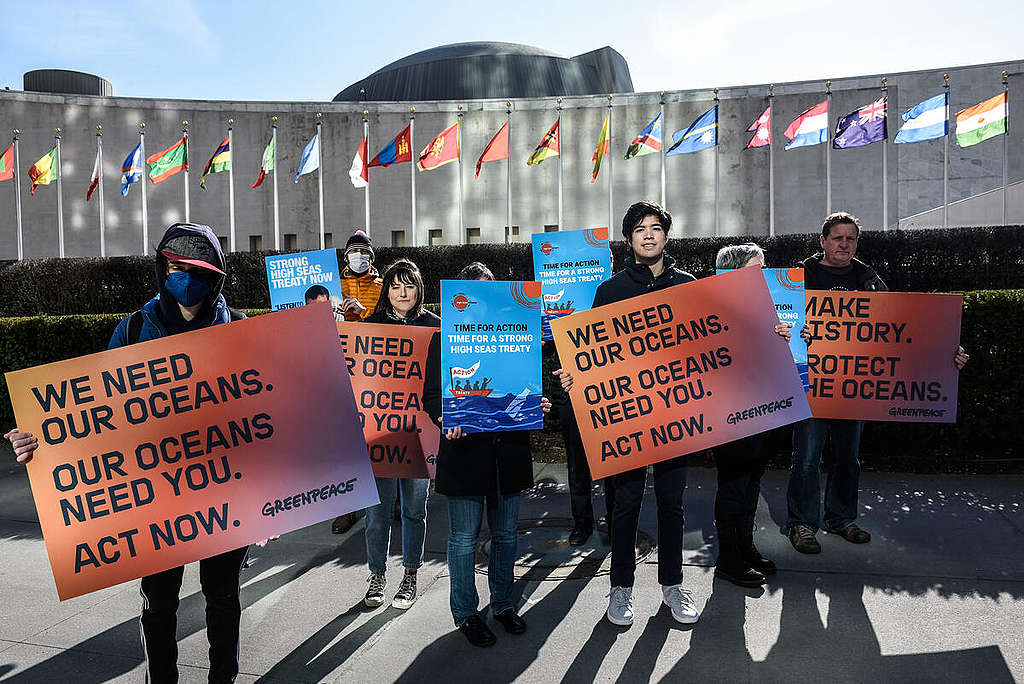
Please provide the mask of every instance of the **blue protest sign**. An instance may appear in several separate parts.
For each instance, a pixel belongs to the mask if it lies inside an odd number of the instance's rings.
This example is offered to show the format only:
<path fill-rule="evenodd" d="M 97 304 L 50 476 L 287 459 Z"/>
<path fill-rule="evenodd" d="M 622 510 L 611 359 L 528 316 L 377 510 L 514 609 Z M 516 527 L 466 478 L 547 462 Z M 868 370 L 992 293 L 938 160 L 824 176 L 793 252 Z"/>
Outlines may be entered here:
<path fill-rule="evenodd" d="M 532 249 L 535 280 L 541 282 L 543 298 L 542 325 L 542 341 L 551 341 L 550 320 L 590 309 L 598 285 L 612 275 L 607 226 L 595 229 L 572 230 L 553 233 L 540 233 L 532 235 Z"/>
<path fill-rule="evenodd" d="M 341 304 L 343 297 L 340 281 L 336 249 L 325 249 L 313 251 L 267 256 L 265 262 L 271 301 L 271 307 L 274 311 L 302 306 L 312 301 L 327 298 L 336 310 Z"/>
<path fill-rule="evenodd" d="M 485 432 L 540 429 L 543 423 L 540 402 L 542 394 L 541 371 L 541 288 L 539 282 L 501 281 L 441 281 L 441 355 L 442 419 L 444 428 L 462 427 L 464 432 Z"/>

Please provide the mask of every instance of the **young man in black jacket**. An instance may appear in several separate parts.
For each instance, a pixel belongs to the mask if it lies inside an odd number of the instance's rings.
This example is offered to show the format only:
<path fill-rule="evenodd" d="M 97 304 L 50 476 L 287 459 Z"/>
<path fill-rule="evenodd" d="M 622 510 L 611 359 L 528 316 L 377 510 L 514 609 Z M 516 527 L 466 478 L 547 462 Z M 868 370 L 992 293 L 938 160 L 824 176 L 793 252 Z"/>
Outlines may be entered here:
<path fill-rule="evenodd" d="M 632 251 L 626 256 L 624 269 L 598 287 L 593 304 L 597 307 L 696 280 L 693 275 L 674 267 L 675 261 L 665 250 L 672 221 L 671 215 L 657 203 L 642 201 L 634 204 L 627 210 L 622 223 L 622 235 Z M 663 602 L 670 607 L 674 618 L 681 623 L 692 624 L 698 620 L 699 614 L 691 593 L 682 588 L 682 563 L 684 516 L 682 499 L 686 481 L 686 456 L 681 456 L 653 464 L 654 482 L 658 513 L 658 574 L 663 593 Z M 607 617 L 613 624 L 626 626 L 633 622 L 632 593 L 635 570 L 635 544 L 641 506 L 646 484 L 647 468 L 642 467 L 612 476 L 606 482 L 614 491 L 614 504 L 609 514 L 609 527 L 611 538 L 611 591 Z M 561 384 L 567 392 L 572 384 L 571 375 L 560 370 Z"/>

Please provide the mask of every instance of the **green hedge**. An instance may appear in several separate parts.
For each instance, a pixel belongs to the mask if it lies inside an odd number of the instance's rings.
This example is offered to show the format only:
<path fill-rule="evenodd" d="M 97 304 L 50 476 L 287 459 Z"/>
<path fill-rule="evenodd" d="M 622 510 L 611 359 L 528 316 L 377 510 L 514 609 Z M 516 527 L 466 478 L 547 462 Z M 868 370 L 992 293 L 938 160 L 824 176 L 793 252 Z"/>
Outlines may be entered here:
<path fill-rule="evenodd" d="M 865 232 L 857 254 L 876 268 L 891 289 L 902 291 L 965 291 L 1024 287 L 1024 226 Z M 22 262 L 0 262 L 0 316 L 61 315 L 131 311 L 140 307 L 155 291 L 153 257 L 116 257 L 106 258 L 41 259 Z M 499 279 L 529 280 L 533 278 L 532 259 L 529 244 L 479 244 L 473 245 L 406 248 L 377 247 L 377 263 L 381 267 L 402 256 L 416 262 L 425 275 L 425 301 L 439 302 L 439 280 L 453 278 L 462 267 L 473 260 L 487 263 Z M 766 248 L 769 266 L 790 266 L 819 249 L 816 233 L 768 238 L 763 236 L 671 239 L 668 249 L 681 267 L 699 277 L 712 274 L 715 254 L 721 246 L 752 240 Z M 255 253 L 238 252 L 228 255 L 230 277 L 224 291 L 231 306 L 250 308 L 269 308 L 269 294 L 263 258 L 273 252 Z M 621 267 L 626 248 L 615 230 L 613 250 L 617 267 Z"/>
<path fill-rule="evenodd" d="M 865 428 L 862 446 L 864 468 L 907 471 L 1024 470 L 1024 449 L 1018 435 L 1021 401 L 1024 396 L 1024 357 L 1020 353 L 1019 333 L 1024 329 L 1024 290 L 972 291 L 965 295 L 962 323 L 962 343 L 972 356 L 959 381 L 959 421 L 953 425 L 902 423 L 871 423 Z M 124 314 L 0 318 L 0 373 L 104 350 L 112 332 Z M 0 388 L 0 432 L 13 425 L 13 415 L 5 382 Z M 776 466 L 787 466 L 790 431 L 783 429 L 776 433 Z M 555 369 L 554 355 L 544 356 L 545 391 L 552 395 L 550 371 Z M 557 411 L 546 420 L 548 430 L 559 430 Z M 708 462 L 705 456 L 696 455 L 693 462 Z M 256 315 L 266 310 L 250 310 L 248 315 Z"/>

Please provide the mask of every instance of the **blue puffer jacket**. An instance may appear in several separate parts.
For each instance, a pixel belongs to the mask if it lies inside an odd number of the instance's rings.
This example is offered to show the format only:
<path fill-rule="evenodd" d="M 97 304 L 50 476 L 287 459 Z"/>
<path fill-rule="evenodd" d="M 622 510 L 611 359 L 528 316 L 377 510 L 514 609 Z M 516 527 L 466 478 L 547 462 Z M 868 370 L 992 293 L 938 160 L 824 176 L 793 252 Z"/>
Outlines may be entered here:
<path fill-rule="evenodd" d="M 168 334 L 158 314 L 160 303 L 160 295 L 156 295 L 140 309 L 143 323 L 140 332 L 138 342 L 146 341 L 166 336 Z M 230 311 L 223 295 L 219 294 L 213 305 L 213 316 L 212 325 L 231 322 Z M 108 350 L 128 345 L 127 330 L 130 316 L 122 320 L 116 328 L 108 345 Z"/>

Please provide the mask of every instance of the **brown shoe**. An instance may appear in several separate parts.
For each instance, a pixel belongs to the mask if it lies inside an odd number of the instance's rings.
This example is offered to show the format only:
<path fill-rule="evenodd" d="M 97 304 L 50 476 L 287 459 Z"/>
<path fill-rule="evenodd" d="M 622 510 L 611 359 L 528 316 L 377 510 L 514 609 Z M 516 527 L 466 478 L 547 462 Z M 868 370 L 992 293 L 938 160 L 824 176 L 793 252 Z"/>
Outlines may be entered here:
<path fill-rule="evenodd" d="M 833 533 L 842 537 L 851 543 L 860 544 L 868 543 L 871 538 L 871 534 L 861 528 L 855 523 L 850 523 L 839 531 Z"/>
<path fill-rule="evenodd" d="M 352 528 L 356 521 L 355 515 L 353 513 L 349 513 L 336 517 L 332 524 L 331 530 L 333 534 L 343 534 Z"/>
<path fill-rule="evenodd" d="M 790 528 L 788 535 L 790 541 L 794 548 L 799 552 L 807 554 L 816 554 L 821 552 L 820 543 L 816 540 L 814 532 L 808 527 L 801 525 L 795 525 Z"/>

